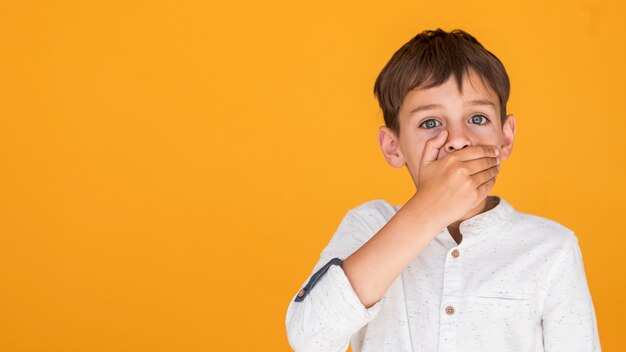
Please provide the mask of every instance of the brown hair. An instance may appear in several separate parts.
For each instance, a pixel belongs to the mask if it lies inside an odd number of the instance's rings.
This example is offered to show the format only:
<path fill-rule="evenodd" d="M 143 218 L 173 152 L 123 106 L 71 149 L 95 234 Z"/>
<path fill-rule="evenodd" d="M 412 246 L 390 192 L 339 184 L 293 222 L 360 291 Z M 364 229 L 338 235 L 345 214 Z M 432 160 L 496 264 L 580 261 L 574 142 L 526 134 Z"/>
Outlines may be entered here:
<path fill-rule="evenodd" d="M 402 102 L 409 91 L 429 82 L 424 88 L 431 88 L 443 84 L 454 73 L 459 91 L 462 91 L 462 83 L 463 73 L 468 72 L 470 68 L 474 69 L 483 82 L 487 81 L 487 86 L 494 90 L 498 97 L 500 108 L 500 118 L 503 124 L 506 114 L 506 106 L 510 92 L 510 85 L 509 78 L 503 65 L 497 57 L 487 50 L 471 35 L 459 28 L 448 32 L 438 28 L 434 30 L 426 30 L 418 34 L 402 46 L 391 58 L 380 73 L 374 84 L 374 93 L 382 110 L 385 123 L 398 137 L 400 133 L 400 126 L 398 115 Z"/>

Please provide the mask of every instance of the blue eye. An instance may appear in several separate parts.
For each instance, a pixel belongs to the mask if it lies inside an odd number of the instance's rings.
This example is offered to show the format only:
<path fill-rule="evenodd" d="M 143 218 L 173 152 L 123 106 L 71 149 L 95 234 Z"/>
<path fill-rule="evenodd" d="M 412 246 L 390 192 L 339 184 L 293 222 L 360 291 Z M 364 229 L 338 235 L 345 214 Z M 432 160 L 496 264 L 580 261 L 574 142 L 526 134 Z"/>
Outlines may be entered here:
<path fill-rule="evenodd" d="M 478 125 L 486 125 L 490 122 L 488 118 L 483 115 L 477 114 L 479 115 L 473 115 L 469 120 Z M 426 120 L 420 124 L 419 128 L 431 129 L 439 126 L 436 124 L 440 122 L 434 119 L 429 119 L 427 120 Z M 476 117 L 480 117 L 477 120 Z M 481 121 L 484 120 L 483 124 Z"/>
<path fill-rule="evenodd" d="M 475 122 L 478 120 L 474 119 L 474 117 L 481 117 L 486 121 L 483 123 L 478 123 L 480 122 L 476 123 L 480 125 L 485 125 L 489 123 L 489 118 L 488 120 L 485 116 L 481 115 L 475 115 L 473 116 L 472 116 L 471 120 Z"/>
<path fill-rule="evenodd" d="M 419 126 L 421 127 L 427 125 L 429 126 L 424 128 L 429 129 L 436 127 L 436 124 L 431 124 L 431 122 L 438 122 L 438 121 L 433 119 L 429 119 L 425 121 Z"/>

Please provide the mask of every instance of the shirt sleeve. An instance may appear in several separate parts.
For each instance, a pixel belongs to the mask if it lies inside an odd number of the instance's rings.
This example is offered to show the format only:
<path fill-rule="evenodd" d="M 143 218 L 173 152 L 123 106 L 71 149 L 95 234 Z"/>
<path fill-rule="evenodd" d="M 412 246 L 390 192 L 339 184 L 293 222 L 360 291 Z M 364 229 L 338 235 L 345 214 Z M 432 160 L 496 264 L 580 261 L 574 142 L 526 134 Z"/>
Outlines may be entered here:
<path fill-rule="evenodd" d="M 313 272 L 301 287 L 301 297 L 297 294 L 292 299 L 287 310 L 286 323 L 289 344 L 297 352 L 322 351 L 347 351 L 351 336 L 377 316 L 381 308 L 384 297 L 367 309 L 361 302 L 340 265 L 330 265 L 341 261 L 349 256 L 371 237 L 373 231 L 354 210 L 350 210 L 343 219 L 328 245 L 324 248 L 317 263 L 314 267 Z"/>
<path fill-rule="evenodd" d="M 588 352 L 601 350 L 594 306 L 586 278 L 582 256 L 577 237 L 575 235 L 567 242 L 565 250 L 555 264 L 552 270 L 543 307 L 542 322 L 544 348 L 546 352 L 566 351 L 570 352 L 583 351 Z"/>

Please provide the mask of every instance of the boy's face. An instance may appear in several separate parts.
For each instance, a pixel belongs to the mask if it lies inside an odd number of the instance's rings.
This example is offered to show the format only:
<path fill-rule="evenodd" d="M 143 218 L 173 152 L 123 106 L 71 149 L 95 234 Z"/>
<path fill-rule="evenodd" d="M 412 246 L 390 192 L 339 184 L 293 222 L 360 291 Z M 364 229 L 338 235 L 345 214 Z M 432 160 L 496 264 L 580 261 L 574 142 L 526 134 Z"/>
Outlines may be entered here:
<path fill-rule="evenodd" d="M 515 121 L 513 115 L 507 115 L 503 126 L 500 120 L 500 107 L 496 94 L 483 83 L 480 77 L 471 69 L 469 76 L 465 75 L 463 83 L 463 91 L 459 92 L 453 75 L 441 86 L 428 89 L 414 89 L 406 95 L 398 115 L 400 126 L 400 136 L 396 136 L 385 126 L 379 127 L 379 142 L 387 162 L 394 167 L 407 166 L 416 186 L 420 164 L 426 141 L 436 136 L 444 129 L 448 131 L 447 139 L 438 154 L 437 161 L 446 155 L 471 145 L 483 145 L 498 146 L 501 160 L 509 159 L 511 153 L 515 131 Z"/>

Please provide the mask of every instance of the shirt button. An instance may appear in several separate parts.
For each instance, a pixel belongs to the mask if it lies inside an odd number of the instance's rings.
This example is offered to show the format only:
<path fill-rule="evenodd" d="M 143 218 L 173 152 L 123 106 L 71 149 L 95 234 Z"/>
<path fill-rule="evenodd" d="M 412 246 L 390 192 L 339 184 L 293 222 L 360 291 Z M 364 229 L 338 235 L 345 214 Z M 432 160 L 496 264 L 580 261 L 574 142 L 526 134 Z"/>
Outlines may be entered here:
<path fill-rule="evenodd" d="M 303 289 L 302 289 L 298 292 L 297 296 L 300 297 L 301 297 L 305 294 L 305 290 Z"/>
<path fill-rule="evenodd" d="M 451 253 L 451 254 L 454 258 L 458 258 L 460 254 L 461 253 L 457 250 L 459 249 L 454 249 Z"/>
<path fill-rule="evenodd" d="M 450 315 L 454 314 L 455 310 L 452 306 L 447 306 L 445 310 L 448 315 Z"/>

